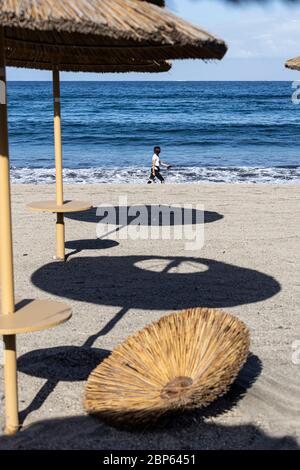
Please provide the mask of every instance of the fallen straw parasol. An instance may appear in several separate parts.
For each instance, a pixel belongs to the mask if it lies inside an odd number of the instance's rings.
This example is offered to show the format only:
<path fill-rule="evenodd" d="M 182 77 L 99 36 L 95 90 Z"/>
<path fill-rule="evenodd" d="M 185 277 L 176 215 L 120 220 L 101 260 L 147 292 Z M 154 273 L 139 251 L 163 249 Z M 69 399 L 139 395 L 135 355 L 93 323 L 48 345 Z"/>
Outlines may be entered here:
<path fill-rule="evenodd" d="M 0 334 L 4 335 L 4 361 L 6 424 L 6 433 L 13 434 L 19 429 L 16 354 L 16 334 L 44 329 L 69 319 L 72 313 L 67 306 L 58 302 L 36 301 L 15 303 L 14 287 L 12 230 L 7 113 L 6 82 L 6 65 L 20 60 L 35 63 L 37 58 L 42 57 L 55 66 L 62 64 L 70 57 L 78 64 L 102 64 L 108 60 L 115 65 L 127 63 L 133 60 L 138 61 L 198 58 L 199 59 L 221 59 L 228 48 L 223 41 L 156 6 L 141 0 L 66 0 L 0 0 L 0 204 L 0 231 L 1 297 Z"/>
<path fill-rule="evenodd" d="M 110 356 L 101 363 L 90 375 L 87 382 L 84 401 L 85 408 L 88 413 L 97 415 L 115 425 L 137 426 L 155 422 L 161 416 L 171 412 L 204 407 L 226 392 L 248 357 L 250 340 L 247 328 L 239 319 L 222 311 L 208 308 L 193 308 L 162 317 L 159 321 L 152 324 L 130 337 L 123 343 L 115 348 Z"/>

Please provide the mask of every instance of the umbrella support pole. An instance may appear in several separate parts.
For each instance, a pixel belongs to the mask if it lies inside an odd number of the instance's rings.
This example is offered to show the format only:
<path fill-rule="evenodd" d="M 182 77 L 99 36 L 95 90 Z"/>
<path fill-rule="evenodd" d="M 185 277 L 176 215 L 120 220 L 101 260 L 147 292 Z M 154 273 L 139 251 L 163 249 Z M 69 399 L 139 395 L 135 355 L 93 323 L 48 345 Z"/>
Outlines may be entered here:
<path fill-rule="evenodd" d="M 54 110 L 54 131 L 55 153 L 56 179 L 56 203 L 58 206 L 62 206 L 64 202 L 63 193 L 63 174 L 62 151 L 61 122 L 60 95 L 60 81 L 59 70 L 53 68 L 53 88 Z M 57 213 L 56 230 L 56 255 L 55 259 L 59 261 L 65 261 L 65 238 L 64 215 L 63 213 Z"/>
<path fill-rule="evenodd" d="M 19 422 L 18 399 L 17 367 L 16 342 L 16 335 L 3 335 L 4 343 L 4 370 L 5 392 L 6 419 L 5 434 L 9 435 L 13 435 L 17 433 L 20 427 Z"/>
<path fill-rule="evenodd" d="M 62 213 L 57 213 L 56 230 L 56 255 L 55 259 L 58 261 L 65 261 L 65 231 L 64 218 L 64 214 Z"/>
<path fill-rule="evenodd" d="M 15 306 L 14 289 L 13 255 L 12 236 L 11 203 L 10 186 L 10 173 L 8 139 L 7 106 L 6 81 L 4 37 L 4 32 L 2 28 L 0 30 L 0 249 L 1 271 L 1 315 L 14 315 Z M 19 429 L 18 406 L 17 370 L 16 353 L 16 339 L 15 335 L 4 335 L 4 367 L 6 422 L 6 426 L 5 430 L 6 434 L 15 434 Z"/>
<path fill-rule="evenodd" d="M 89 203 L 82 201 L 64 201 L 63 186 L 63 172 L 62 149 L 61 124 L 60 89 L 60 81 L 59 70 L 54 68 L 52 72 L 53 76 L 53 91 L 54 113 L 54 132 L 55 154 L 56 186 L 56 196 L 55 200 L 33 202 L 26 205 L 30 210 L 56 213 L 56 253 L 53 258 L 58 261 L 62 262 L 66 261 L 65 250 L 65 234 L 64 213 L 71 212 L 79 212 L 91 209 L 92 205 Z"/>

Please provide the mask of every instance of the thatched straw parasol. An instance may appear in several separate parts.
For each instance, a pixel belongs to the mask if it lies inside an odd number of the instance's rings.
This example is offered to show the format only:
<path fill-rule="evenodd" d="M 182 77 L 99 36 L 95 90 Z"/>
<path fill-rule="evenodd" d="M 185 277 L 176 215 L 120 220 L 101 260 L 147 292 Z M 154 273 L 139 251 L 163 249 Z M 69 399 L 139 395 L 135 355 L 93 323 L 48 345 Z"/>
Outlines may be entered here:
<path fill-rule="evenodd" d="M 162 5 L 161 1 L 152 4 L 141 0 L 54 0 L 0 0 L 0 256 L 2 289 L 0 323 L 0 334 L 4 335 L 4 361 L 6 420 L 6 433 L 14 433 L 19 429 L 16 360 L 16 334 L 50 327 L 67 320 L 71 315 L 70 310 L 66 305 L 55 302 L 44 301 L 15 302 L 14 289 L 9 160 L 6 88 L 6 60 L 13 61 L 35 62 L 38 57 L 54 65 L 65 64 L 65 58 L 72 57 L 77 64 L 102 64 L 109 58 L 115 64 L 126 64 L 130 61 L 164 60 L 182 58 L 221 59 L 227 51 L 226 44 L 221 40 L 168 12 L 164 11 L 155 4 Z M 57 100 L 55 115 L 57 140 L 55 145 L 60 146 L 60 127 L 59 100 Z"/>
<path fill-rule="evenodd" d="M 101 363 L 91 374 L 87 382 L 84 403 L 87 412 L 103 418 L 116 425 L 126 425 L 131 427 L 155 421 L 166 413 L 204 407 L 226 392 L 237 376 L 249 353 L 249 334 L 245 325 L 238 319 L 222 311 L 205 308 L 195 308 L 168 315 L 127 339 L 124 343 L 116 347 L 110 356 Z"/>
<path fill-rule="evenodd" d="M 33 56 L 40 54 L 47 55 L 53 63 L 58 63 L 60 54 L 71 55 L 90 60 L 96 58 L 98 64 L 109 55 L 124 64 L 124 59 L 151 60 L 160 60 L 192 58 L 211 59 L 222 59 L 227 49 L 224 42 L 203 30 L 194 26 L 171 13 L 144 1 L 132 0 L 92 0 L 88 2 L 84 0 L 44 0 L 25 0 L 21 1 L 13 0 L 1 0 L 0 25 L 4 27 L 6 44 L 10 50 L 10 58 L 21 58 L 31 61 Z"/>
<path fill-rule="evenodd" d="M 285 62 L 285 67 L 292 70 L 300 71 L 300 56 L 289 60 Z"/>

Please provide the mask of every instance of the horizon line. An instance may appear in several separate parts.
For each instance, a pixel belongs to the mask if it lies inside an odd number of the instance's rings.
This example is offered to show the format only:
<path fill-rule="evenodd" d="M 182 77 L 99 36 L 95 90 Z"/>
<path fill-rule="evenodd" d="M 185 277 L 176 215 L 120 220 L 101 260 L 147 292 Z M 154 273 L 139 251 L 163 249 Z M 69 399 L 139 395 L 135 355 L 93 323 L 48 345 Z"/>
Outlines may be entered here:
<path fill-rule="evenodd" d="M 201 83 L 207 83 L 238 82 L 290 82 L 298 80 L 286 79 L 267 80 L 259 79 L 251 79 L 247 80 L 243 79 L 231 80 L 233 79 L 215 80 L 184 80 L 180 79 L 176 80 L 130 80 L 112 80 L 82 79 L 78 80 L 74 79 L 60 79 L 60 82 L 72 82 L 76 83 L 85 82 L 91 82 L 114 83 L 141 83 L 145 82 L 156 83 Z M 44 79 L 40 80 L 34 79 L 8 79 L 7 82 L 29 82 L 52 83 L 52 80 Z"/>

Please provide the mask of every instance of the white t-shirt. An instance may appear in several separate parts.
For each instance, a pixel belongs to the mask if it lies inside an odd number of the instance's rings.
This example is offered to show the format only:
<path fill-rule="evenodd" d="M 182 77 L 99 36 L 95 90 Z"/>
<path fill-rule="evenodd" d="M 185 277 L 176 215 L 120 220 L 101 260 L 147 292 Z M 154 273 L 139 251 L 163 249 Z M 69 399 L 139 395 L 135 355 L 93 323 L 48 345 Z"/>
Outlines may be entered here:
<path fill-rule="evenodd" d="M 152 164 L 156 165 L 154 166 L 156 167 L 160 167 L 160 160 L 158 155 L 156 154 L 154 154 L 152 158 Z"/>

